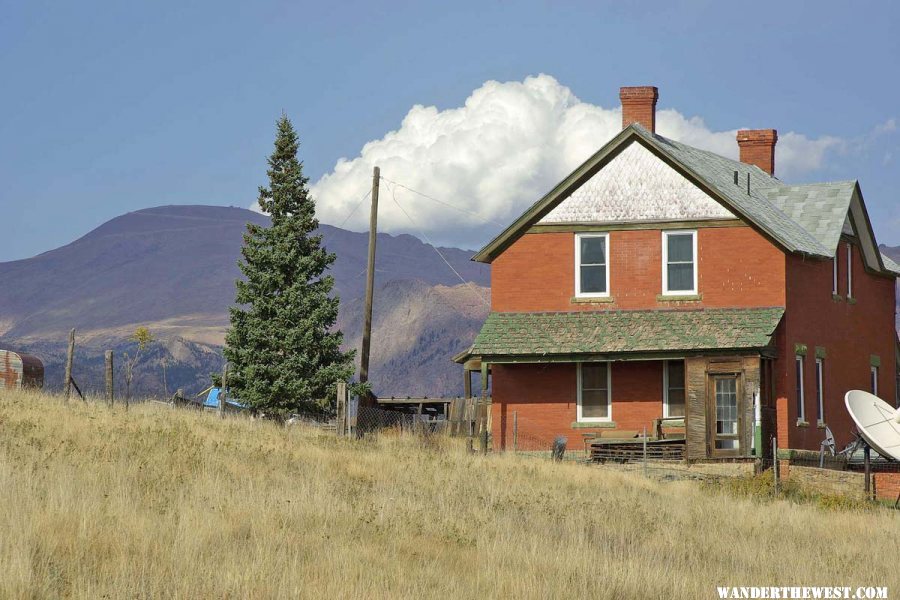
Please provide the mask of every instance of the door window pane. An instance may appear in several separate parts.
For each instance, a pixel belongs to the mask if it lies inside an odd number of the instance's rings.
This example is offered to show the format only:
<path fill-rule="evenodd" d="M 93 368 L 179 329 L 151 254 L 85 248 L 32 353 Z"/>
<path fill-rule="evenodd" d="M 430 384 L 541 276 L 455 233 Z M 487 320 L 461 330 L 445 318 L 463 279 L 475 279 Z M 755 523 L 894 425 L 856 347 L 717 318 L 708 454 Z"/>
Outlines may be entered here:
<path fill-rule="evenodd" d="M 736 378 L 720 378 L 715 380 L 716 410 L 716 433 L 722 435 L 738 435 L 738 418 L 736 384 Z"/>

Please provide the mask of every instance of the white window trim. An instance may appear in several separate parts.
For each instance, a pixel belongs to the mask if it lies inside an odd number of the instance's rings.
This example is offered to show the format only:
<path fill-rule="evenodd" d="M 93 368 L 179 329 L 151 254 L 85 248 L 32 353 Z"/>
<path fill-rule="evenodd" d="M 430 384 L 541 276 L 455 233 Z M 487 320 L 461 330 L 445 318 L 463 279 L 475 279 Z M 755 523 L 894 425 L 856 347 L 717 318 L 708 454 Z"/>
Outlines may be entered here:
<path fill-rule="evenodd" d="M 799 390 L 799 398 L 797 399 L 798 409 L 798 421 L 805 422 L 805 372 L 804 357 L 798 354 L 795 358 L 795 377 L 796 375 L 796 366 L 799 362 L 800 373 L 799 382 L 800 383 Z"/>
<path fill-rule="evenodd" d="M 824 389 L 823 385 L 824 371 L 824 360 L 821 358 L 816 358 L 815 364 L 816 366 L 817 392 L 817 405 L 818 409 L 817 424 L 824 424 L 825 420 L 824 409 Z"/>
<path fill-rule="evenodd" d="M 832 294 L 837 296 L 838 292 L 838 258 L 837 253 L 833 259 L 833 287 Z"/>
<path fill-rule="evenodd" d="M 878 396 L 878 366 L 870 366 L 870 375 L 872 384 L 872 390 L 873 388 L 872 395 Z"/>
<path fill-rule="evenodd" d="M 668 367 L 670 362 L 675 361 L 683 361 L 684 359 L 663 360 L 663 418 L 685 418 L 684 416 L 680 417 L 670 417 L 668 391 L 669 393 L 669 374 Z M 685 413 L 686 411 L 686 380 L 685 376 Z"/>
<path fill-rule="evenodd" d="M 610 296 L 610 245 L 608 233 L 580 233 L 575 235 L 575 297 L 582 298 L 604 298 Z M 606 292 L 593 292 L 585 293 L 581 292 L 581 283 L 580 279 L 581 263 L 581 246 L 580 242 L 582 238 L 605 238 L 605 264 Z"/>
<path fill-rule="evenodd" d="M 577 422 L 612 422 L 612 405 L 611 398 L 612 394 L 611 383 L 611 363 L 606 361 L 607 381 L 607 417 L 583 417 L 582 412 L 582 367 L 583 363 L 577 362 Z"/>
<path fill-rule="evenodd" d="M 667 296 L 673 296 L 696 295 L 698 292 L 698 279 L 699 263 L 697 249 L 697 230 L 670 230 L 672 231 L 662 231 L 662 295 Z M 667 269 L 668 261 L 668 246 L 667 241 L 669 235 L 684 235 L 691 234 L 692 238 L 693 274 L 693 289 L 689 290 L 682 290 L 668 291 L 668 285 Z"/>
<path fill-rule="evenodd" d="M 853 297 L 852 290 L 852 245 L 849 243 L 847 243 L 847 298 Z"/>

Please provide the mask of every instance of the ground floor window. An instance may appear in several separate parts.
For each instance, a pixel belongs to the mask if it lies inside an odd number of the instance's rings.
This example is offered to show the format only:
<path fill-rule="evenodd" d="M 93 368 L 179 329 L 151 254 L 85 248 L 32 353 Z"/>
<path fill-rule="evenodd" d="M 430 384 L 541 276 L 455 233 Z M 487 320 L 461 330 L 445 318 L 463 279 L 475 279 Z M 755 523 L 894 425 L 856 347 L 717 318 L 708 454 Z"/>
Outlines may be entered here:
<path fill-rule="evenodd" d="M 796 393 L 797 407 L 798 421 L 802 422 L 805 421 L 804 393 L 803 370 L 803 363 L 804 357 L 800 355 L 797 355 L 795 360 L 796 382 Z"/>
<path fill-rule="evenodd" d="M 878 396 L 878 366 L 871 366 L 871 394 Z"/>
<path fill-rule="evenodd" d="M 683 360 L 669 360 L 664 362 L 664 380 L 663 417 L 684 417 L 685 413 L 685 364 Z"/>
<path fill-rule="evenodd" d="M 611 421 L 611 403 L 610 399 L 611 377 L 609 363 L 603 362 L 578 363 L 577 368 L 577 415 L 578 421 Z"/>
<path fill-rule="evenodd" d="M 823 382 L 823 367 L 824 363 L 822 358 L 816 358 L 816 389 L 817 411 L 817 424 L 824 424 L 824 405 Z"/>

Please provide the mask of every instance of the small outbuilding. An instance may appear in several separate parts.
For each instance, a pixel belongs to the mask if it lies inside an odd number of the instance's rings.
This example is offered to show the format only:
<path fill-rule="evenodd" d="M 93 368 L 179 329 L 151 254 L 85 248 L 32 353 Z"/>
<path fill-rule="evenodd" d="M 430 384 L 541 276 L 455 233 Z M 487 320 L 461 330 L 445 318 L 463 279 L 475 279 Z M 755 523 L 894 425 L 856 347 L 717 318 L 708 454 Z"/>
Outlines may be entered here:
<path fill-rule="evenodd" d="M 0 390 L 9 389 L 36 388 L 42 388 L 44 383 L 44 365 L 40 359 L 34 356 L 0 349 Z"/>

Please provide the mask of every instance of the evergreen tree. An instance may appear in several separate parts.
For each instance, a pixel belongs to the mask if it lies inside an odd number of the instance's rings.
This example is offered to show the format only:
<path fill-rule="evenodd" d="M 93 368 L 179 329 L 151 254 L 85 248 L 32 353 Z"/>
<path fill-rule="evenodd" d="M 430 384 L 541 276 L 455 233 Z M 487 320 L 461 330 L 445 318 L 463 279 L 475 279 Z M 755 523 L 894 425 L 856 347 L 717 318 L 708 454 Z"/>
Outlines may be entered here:
<path fill-rule="evenodd" d="M 341 352 L 342 333 L 332 330 L 337 318 L 339 299 L 332 296 L 333 277 L 325 274 L 336 258 L 322 247 L 320 235 L 312 235 L 318 226 L 314 200 L 309 193 L 301 162 L 297 158 L 298 138 L 288 118 L 283 115 L 278 122 L 274 153 L 268 159 L 269 188 L 259 188 L 259 207 L 272 218 L 270 227 L 248 224 L 239 265 L 245 278 L 236 282 L 236 305 L 230 310 L 231 327 L 226 336 L 225 356 L 230 366 L 229 395 L 257 410 L 281 418 L 291 413 L 327 410 L 334 403 L 334 382 L 347 380 L 353 374 L 353 353 Z"/>

